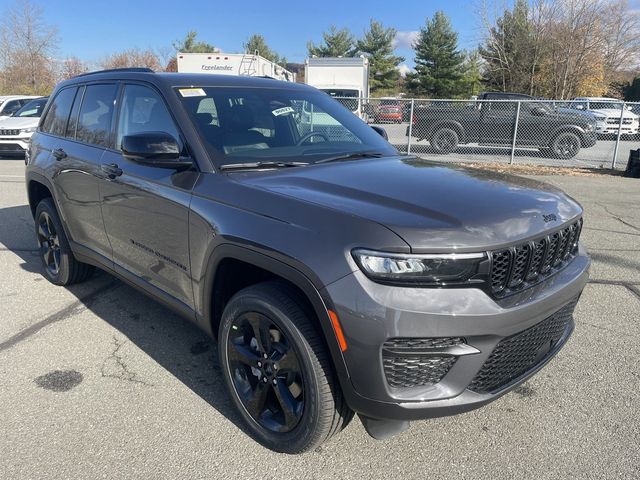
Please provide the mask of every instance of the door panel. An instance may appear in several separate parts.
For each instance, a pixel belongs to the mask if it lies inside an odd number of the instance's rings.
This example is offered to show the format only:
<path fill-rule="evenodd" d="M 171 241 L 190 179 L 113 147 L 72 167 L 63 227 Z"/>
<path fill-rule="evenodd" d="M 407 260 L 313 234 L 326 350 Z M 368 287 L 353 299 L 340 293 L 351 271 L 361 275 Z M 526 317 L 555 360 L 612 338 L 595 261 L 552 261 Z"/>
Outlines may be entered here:
<path fill-rule="evenodd" d="M 100 164 L 105 149 L 66 140 L 60 138 L 54 149 L 62 149 L 67 157 L 55 162 L 58 170 L 55 180 L 57 191 L 57 198 L 72 240 L 85 246 L 95 251 L 106 258 L 111 258 L 111 248 L 104 230 L 100 201 L 100 186 L 102 175 Z"/>
<path fill-rule="evenodd" d="M 185 172 L 179 173 L 174 170 L 143 166 L 127 160 L 118 152 L 107 151 L 102 160 L 103 164 L 117 164 L 123 174 L 113 179 L 104 178 L 101 186 L 102 204 L 105 226 L 113 251 L 113 260 L 116 268 L 121 267 L 164 291 L 189 306 L 193 308 L 193 295 L 191 281 L 189 255 L 188 221 L 191 190 L 198 176 L 197 172 Z"/>
<path fill-rule="evenodd" d="M 107 172 L 101 185 L 102 205 L 106 231 L 113 250 L 113 259 L 116 269 L 123 268 L 160 289 L 192 308 L 193 302 L 189 256 L 188 222 L 191 191 L 199 174 L 194 171 L 179 172 L 174 169 L 154 167 L 126 159 L 118 149 L 109 149 L 102 160 L 103 167 Z M 114 144 L 119 147 L 123 136 L 148 132 L 165 132 L 171 134 L 178 142 L 182 150 L 183 146 L 180 135 L 162 97 L 150 87 L 132 83 L 124 86 L 120 103 Z"/>

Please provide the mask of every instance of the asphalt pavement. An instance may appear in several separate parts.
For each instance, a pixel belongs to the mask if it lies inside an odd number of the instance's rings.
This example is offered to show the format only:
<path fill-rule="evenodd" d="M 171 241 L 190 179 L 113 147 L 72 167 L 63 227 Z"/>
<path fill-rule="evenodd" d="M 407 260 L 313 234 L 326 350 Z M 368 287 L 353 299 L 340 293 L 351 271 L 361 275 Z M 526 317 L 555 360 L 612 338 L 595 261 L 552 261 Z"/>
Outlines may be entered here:
<path fill-rule="evenodd" d="M 385 442 L 370 439 L 356 418 L 345 431 L 317 450 L 301 456 L 276 455 L 247 437 L 223 387 L 214 344 L 189 323 L 107 274 L 98 274 L 87 283 L 67 288 L 53 286 L 40 275 L 40 265 L 23 180 L 22 160 L 0 160 L 0 479 L 190 478 L 393 479 L 565 479 L 640 478 L 640 190 L 640 180 L 612 176 L 580 177 L 555 176 L 542 178 L 565 189 L 586 208 L 583 240 L 593 256 L 592 279 L 576 309 L 576 331 L 567 345 L 549 365 L 521 387 L 484 408 L 463 415 L 413 423 L 409 431 Z"/>

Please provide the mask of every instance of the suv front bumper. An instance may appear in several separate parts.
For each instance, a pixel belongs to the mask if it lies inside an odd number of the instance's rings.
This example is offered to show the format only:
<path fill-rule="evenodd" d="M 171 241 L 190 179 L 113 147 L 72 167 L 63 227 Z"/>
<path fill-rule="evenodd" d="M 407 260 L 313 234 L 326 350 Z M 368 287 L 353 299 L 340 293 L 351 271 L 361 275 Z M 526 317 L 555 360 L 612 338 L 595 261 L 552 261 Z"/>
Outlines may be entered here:
<path fill-rule="evenodd" d="M 7 154 L 24 154 L 28 148 L 30 137 L 14 137 L 6 136 L 0 138 L 0 155 Z"/>
<path fill-rule="evenodd" d="M 479 289 L 434 289 L 387 286 L 375 283 L 358 271 L 326 287 L 325 294 L 330 298 L 340 320 L 348 347 L 343 354 L 350 380 L 342 384 L 349 406 L 361 415 L 377 419 L 414 420 L 456 414 L 477 408 L 492 401 L 511 390 L 541 369 L 564 345 L 573 329 L 572 310 L 588 279 L 589 258 L 582 248 L 576 258 L 562 270 L 538 285 L 501 300 L 494 300 Z M 403 346 L 432 342 L 436 350 L 397 354 L 400 360 L 389 362 L 389 339 L 396 339 Z M 527 341 L 543 345 L 534 352 L 534 361 L 522 362 L 521 352 L 527 349 Z M 434 370 L 432 381 L 428 383 L 430 367 Z M 505 374 L 503 367 L 517 365 Z M 445 353 L 436 353 L 443 343 Z M 562 321 L 553 323 L 554 317 Z M 436 356 L 439 360 L 431 363 Z"/>

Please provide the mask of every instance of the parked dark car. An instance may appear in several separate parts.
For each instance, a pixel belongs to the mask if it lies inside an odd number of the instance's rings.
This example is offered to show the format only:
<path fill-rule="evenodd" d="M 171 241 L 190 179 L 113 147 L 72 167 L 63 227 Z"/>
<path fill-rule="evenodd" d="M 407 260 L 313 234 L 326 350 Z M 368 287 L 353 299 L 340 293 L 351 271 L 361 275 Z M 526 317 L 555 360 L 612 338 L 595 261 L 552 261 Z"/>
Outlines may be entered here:
<path fill-rule="evenodd" d="M 415 109 L 413 117 L 412 136 L 428 140 L 436 153 L 445 154 L 453 152 L 460 144 L 475 143 L 482 145 L 512 145 L 518 103 L 503 100 L 465 103 L 453 102 L 449 103 L 435 102 L 425 108 Z M 574 115 L 557 111 L 540 102 L 529 101 L 520 103 L 516 146 L 536 147 L 549 156 L 561 159 L 570 159 L 577 155 L 580 149 L 594 146 L 597 140 L 595 132 L 595 121 L 592 117 Z"/>
<path fill-rule="evenodd" d="M 583 223 L 581 206 L 556 188 L 537 181 L 444 165 L 398 154 L 389 143 L 335 100 L 309 86 L 249 77 L 155 73 L 141 68 L 88 73 L 57 85 L 27 154 L 26 183 L 45 278 L 59 286 L 87 280 L 98 266 L 185 316 L 217 340 L 220 369 L 232 401 L 253 437 L 272 450 L 296 454 L 316 447 L 347 426 L 356 411 L 370 435 L 382 439 L 406 429 L 409 421 L 466 412 L 495 400 L 538 372 L 566 342 L 574 327 L 572 313 L 586 283 L 590 259 L 578 242 Z"/>

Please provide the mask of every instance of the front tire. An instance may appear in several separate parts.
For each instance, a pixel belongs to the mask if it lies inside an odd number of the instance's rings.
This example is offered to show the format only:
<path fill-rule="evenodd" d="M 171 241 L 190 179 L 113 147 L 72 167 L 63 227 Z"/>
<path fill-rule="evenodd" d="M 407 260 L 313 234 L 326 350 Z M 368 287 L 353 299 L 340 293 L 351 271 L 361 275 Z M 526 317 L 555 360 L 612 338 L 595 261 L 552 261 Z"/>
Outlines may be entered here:
<path fill-rule="evenodd" d="M 555 158 L 568 160 L 576 156 L 580 150 L 581 146 L 580 138 L 574 132 L 562 132 L 555 137 L 550 145 L 550 149 Z"/>
<path fill-rule="evenodd" d="M 249 432 L 259 443 L 274 451 L 292 454 L 300 453 L 316 448 L 345 427 L 353 417 L 353 413 L 346 404 L 331 365 L 330 358 L 322 338 L 295 293 L 287 285 L 276 282 L 266 282 L 246 288 L 235 294 L 224 309 L 218 334 L 220 364 L 224 378 L 234 404 L 248 427 Z"/>
<path fill-rule="evenodd" d="M 62 287 L 87 280 L 94 273 L 94 267 L 78 261 L 73 255 L 56 209 L 51 198 L 45 198 L 37 204 L 35 215 L 35 229 L 40 251 L 40 256 L 43 267 L 43 275 L 52 283 Z"/>

